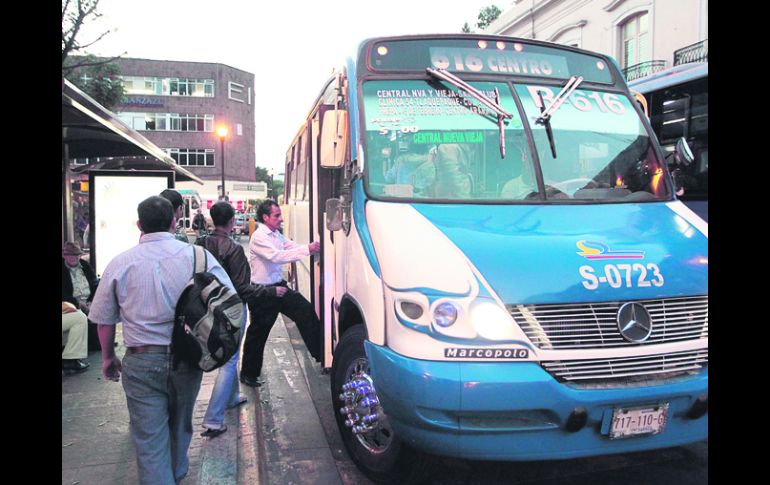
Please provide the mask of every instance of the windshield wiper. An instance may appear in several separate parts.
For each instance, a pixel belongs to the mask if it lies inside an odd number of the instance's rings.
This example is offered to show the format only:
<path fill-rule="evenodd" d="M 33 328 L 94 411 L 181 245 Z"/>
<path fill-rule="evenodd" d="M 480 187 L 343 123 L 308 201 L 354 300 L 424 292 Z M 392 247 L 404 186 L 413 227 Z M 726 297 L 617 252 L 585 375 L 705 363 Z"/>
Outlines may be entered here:
<path fill-rule="evenodd" d="M 501 157 L 505 158 L 505 150 L 504 129 L 505 119 L 512 119 L 513 115 L 504 110 L 500 104 L 500 96 L 497 87 L 494 91 L 496 100 L 492 100 L 483 93 L 445 69 L 440 69 L 426 68 L 426 72 L 430 75 L 445 81 L 458 88 L 468 93 L 485 106 L 494 112 L 498 116 L 497 121 L 500 132 L 500 149 Z"/>
<path fill-rule="evenodd" d="M 583 81 L 583 77 L 571 76 L 565 85 L 549 106 L 546 109 L 542 91 L 538 91 L 541 114 L 536 120 L 536 124 L 544 125 L 546 130 L 553 158 L 557 158 L 554 139 L 550 121 L 552 116 Z"/>

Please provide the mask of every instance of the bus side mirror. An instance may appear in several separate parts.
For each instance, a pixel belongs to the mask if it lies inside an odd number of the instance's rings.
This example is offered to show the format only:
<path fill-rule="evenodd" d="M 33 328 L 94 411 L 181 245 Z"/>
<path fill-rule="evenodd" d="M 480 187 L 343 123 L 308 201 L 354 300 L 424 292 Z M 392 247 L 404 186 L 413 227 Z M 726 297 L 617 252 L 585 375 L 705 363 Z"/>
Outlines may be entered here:
<path fill-rule="evenodd" d="M 669 165 L 681 166 L 685 167 L 694 161 L 694 157 L 689 145 L 684 137 L 680 137 L 675 146 L 674 152 L 669 155 Z"/>
<path fill-rule="evenodd" d="M 329 110 L 324 113 L 322 124 L 320 150 L 320 166 L 326 168 L 341 168 L 344 164 L 348 138 L 348 112 L 341 110 Z"/>
<path fill-rule="evenodd" d="M 325 207 L 326 215 L 326 223 L 329 230 L 333 232 L 342 229 L 342 216 L 341 203 L 340 199 L 335 198 L 331 198 L 326 201 Z"/>
<path fill-rule="evenodd" d="M 694 161 L 694 157 L 690 147 L 685 138 L 683 137 L 677 141 L 675 149 L 676 160 L 678 164 L 683 166 L 687 166 Z"/>

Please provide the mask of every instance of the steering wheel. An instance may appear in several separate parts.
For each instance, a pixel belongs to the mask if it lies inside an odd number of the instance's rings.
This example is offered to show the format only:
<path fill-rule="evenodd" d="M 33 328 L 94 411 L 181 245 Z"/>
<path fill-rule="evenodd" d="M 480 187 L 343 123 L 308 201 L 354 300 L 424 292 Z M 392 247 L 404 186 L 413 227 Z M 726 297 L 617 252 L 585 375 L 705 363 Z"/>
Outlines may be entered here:
<path fill-rule="evenodd" d="M 550 186 L 566 193 L 571 194 L 590 183 L 596 183 L 592 178 L 579 177 L 555 183 L 549 184 Z M 573 188 L 574 186 L 574 190 L 569 190 Z"/>

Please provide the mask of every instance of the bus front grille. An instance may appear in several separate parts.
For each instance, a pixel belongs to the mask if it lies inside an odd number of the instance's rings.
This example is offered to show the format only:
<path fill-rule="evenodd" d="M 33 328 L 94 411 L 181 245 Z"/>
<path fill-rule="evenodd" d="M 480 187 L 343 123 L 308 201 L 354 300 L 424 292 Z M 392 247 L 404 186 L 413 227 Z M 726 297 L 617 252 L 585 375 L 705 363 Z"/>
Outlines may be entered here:
<path fill-rule="evenodd" d="M 646 308 L 650 315 L 652 324 L 652 332 L 645 342 L 629 342 L 621 336 L 617 322 L 617 315 L 620 308 L 625 302 L 609 302 L 578 304 L 518 305 L 508 305 L 508 310 L 533 344 L 543 350 L 568 349 L 590 349 L 639 346 L 702 339 L 708 339 L 708 295 L 701 296 L 637 301 Z"/>
<path fill-rule="evenodd" d="M 587 359 L 564 361 L 546 361 L 540 362 L 543 368 L 561 382 L 570 382 L 578 384 L 595 384 L 606 383 L 629 384 L 660 380 L 697 373 L 708 364 L 708 349 L 700 349 L 693 351 L 679 352 L 653 355 L 604 359 Z"/>

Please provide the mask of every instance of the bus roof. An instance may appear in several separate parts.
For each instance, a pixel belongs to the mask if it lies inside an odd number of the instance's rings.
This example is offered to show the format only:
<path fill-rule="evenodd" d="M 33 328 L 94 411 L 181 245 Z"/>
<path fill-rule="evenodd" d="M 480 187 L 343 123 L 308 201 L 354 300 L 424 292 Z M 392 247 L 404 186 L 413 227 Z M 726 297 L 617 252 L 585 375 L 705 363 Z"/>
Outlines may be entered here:
<path fill-rule="evenodd" d="M 676 85 L 699 78 L 708 77 L 708 62 L 701 63 L 690 63 L 676 66 L 628 83 L 628 88 L 637 91 L 641 93 L 645 93 Z"/>

